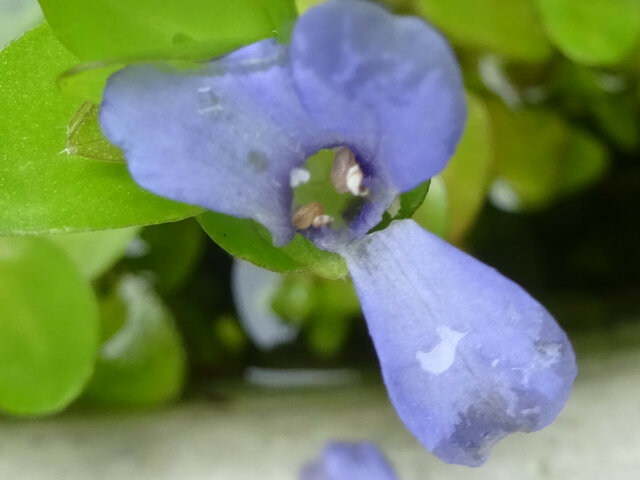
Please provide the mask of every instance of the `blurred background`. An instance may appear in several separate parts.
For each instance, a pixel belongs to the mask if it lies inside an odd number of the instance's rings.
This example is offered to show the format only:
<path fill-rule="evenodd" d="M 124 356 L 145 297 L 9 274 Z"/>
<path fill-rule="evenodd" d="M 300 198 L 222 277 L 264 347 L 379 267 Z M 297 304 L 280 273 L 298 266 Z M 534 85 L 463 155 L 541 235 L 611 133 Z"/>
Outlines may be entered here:
<path fill-rule="evenodd" d="M 422 16 L 450 38 L 463 68 L 470 113 L 462 143 L 447 169 L 433 180 L 426 201 L 413 216 L 419 223 L 518 282 L 551 311 L 573 340 L 581 370 L 572 398 L 556 423 L 541 433 L 505 439 L 480 471 L 444 465 L 424 451 L 396 418 L 381 387 L 377 361 L 350 281 L 328 280 L 311 273 L 282 276 L 235 260 L 210 240 L 196 220 L 139 228 L 39 237 L 20 242 L 0 236 L 0 341 L 12 346 L 0 350 L 0 478 L 39 479 L 121 478 L 126 479 L 294 479 L 298 468 L 330 439 L 373 440 L 381 445 L 403 479 L 632 479 L 640 470 L 640 172 L 640 2 L 628 0 L 391 0 L 384 2 L 396 12 Z M 36 0 L 0 0 L 0 46 L 43 20 Z M 35 388 L 17 389 L 21 375 L 6 368 L 17 358 L 42 372 Z M 42 314 L 40 322 L 22 325 L 23 302 Z M 41 336 L 46 339 L 35 347 L 29 340 Z M 299 1 L 300 10 L 319 2 Z M 52 323 L 63 315 L 65 324 Z"/>

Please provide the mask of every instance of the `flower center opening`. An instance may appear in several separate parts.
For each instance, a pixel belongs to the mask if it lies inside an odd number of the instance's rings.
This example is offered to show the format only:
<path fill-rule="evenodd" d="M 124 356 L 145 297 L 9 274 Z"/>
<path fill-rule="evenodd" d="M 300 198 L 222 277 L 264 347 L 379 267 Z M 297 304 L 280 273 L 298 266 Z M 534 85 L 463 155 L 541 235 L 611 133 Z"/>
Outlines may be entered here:
<path fill-rule="evenodd" d="M 290 183 L 294 193 L 294 199 L 292 209 L 292 225 L 299 230 L 303 230 L 328 226 L 334 230 L 340 230 L 349 224 L 359 213 L 366 202 L 366 198 L 369 194 L 369 189 L 365 184 L 365 176 L 353 152 L 345 146 L 334 149 L 324 149 L 307 159 L 303 167 L 292 169 L 290 176 Z"/>

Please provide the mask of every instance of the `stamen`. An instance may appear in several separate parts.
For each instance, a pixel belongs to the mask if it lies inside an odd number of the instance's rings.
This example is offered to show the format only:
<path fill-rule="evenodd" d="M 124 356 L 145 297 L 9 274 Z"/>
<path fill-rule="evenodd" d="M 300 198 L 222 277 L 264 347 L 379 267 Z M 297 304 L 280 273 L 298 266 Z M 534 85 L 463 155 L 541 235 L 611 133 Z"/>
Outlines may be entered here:
<path fill-rule="evenodd" d="M 350 168 L 347 173 L 346 178 L 346 183 L 349 191 L 354 195 L 359 196 L 363 196 L 368 194 L 368 189 L 362 185 L 363 173 L 359 165 L 355 165 Z"/>
<path fill-rule="evenodd" d="M 311 176 L 310 172 L 308 170 L 301 168 L 293 168 L 290 173 L 290 185 L 291 189 L 296 188 L 300 185 L 307 183 L 310 180 Z"/>
<path fill-rule="evenodd" d="M 350 190 L 347 184 L 347 175 L 350 168 L 357 165 L 354 154 L 347 148 L 342 147 L 336 152 L 334 161 L 331 172 L 331 180 L 338 193 L 346 193 Z"/>
<path fill-rule="evenodd" d="M 318 228 L 325 226 L 331 223 L 335 219 L 329 215 L 324 214 L 314 218 L 312 224 L 313 227 Z"/>
<path fill-rule="evenodd" d="M 324 207 L 318 202 L 312 202 L 299 208 L 294 214 L 291 221 L 292 225 L 298 229 L 306 229 L 313 225 L 314 221 L 319 217 L 324 216 Z"/>
<path fill-rule="evenodd" d="M 357 196 L 364 196 L 368 194 L 369 190 L 361 184 L 364 177 L 363 173 L 355 158 L 355 155 L 347 147 L 342 147 L 336 153 L 331 172 L 331 180 L 338 193 L 345 193 L 349 192 Z"/>

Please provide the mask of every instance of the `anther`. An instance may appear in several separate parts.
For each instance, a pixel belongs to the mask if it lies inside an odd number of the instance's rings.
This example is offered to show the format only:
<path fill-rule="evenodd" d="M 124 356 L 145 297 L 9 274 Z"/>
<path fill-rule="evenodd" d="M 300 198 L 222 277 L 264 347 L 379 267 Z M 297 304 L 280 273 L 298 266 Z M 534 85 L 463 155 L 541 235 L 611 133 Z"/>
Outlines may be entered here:
<path fill-rule="evenodd" d="M 364 176 L 362 171 L 355 158 L 355 155 L 347 148 L 343 147 L 337 151 L 335 157 L 331 172 L 331 179 L 335 188 L 338 193 L 345 193 L 349 192 L 357 196 L 364 196 L 368 194 L 368 189 L 361 184 Z"/>
<path fill-rule="evenodd" d="M 294 214 L 291 221 L 292 225 L 298 229 L 306 229 L 312 226 L 316 218 L 324 216 L 324 207 L 318 202 L 312 202 L 299 208 Z"/>
<path fill-rule="evenodd" d="M 334 219 L 329 215 L 324 214 L 318 216 L 313 219 L 312 226 L 316 228 L 321 228 L 319 227 L 325 226 L 331 223 Z"/>

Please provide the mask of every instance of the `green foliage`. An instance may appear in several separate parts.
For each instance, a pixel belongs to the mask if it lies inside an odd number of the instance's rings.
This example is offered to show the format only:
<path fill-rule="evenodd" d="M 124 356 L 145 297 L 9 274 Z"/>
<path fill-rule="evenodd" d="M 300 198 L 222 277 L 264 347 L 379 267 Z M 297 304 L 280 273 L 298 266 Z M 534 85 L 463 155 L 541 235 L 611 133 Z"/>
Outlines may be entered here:
<path fill-rule="evenodd" d="M 496 173 L 502 181 L 506 181 L 516 197 L 513 209 L 538 209 L 547 206 L 560 195 L 573 191 L 594 181 L 603 173 L 606 167 L 608 154 L 602 145 L 587 133 L 570 127 L 557 115 L 548 110 L 532 109 L 514 112 L 497 102 L 490 102 L 490 108 L 494 139 Z"/>
<path fill-rule="evenodd" d="M 282 39 L 286 37 L 296 15 L 294 2 L 286 0 L 243 0 L 225 1 L 195 0 L 168 1 L 144 0 L 39 0 L 46 18 L 59 40 L 82 61 L 122 59 L 177 58 L 210 58 L 277 33 Z"/>
<path fill-rule="evenodd" d="M 152 278 L 153 287 L 163 294 L 171 294 L 181 287 L 198 262 L 202 249 L 205 237 L 198 223 L 193 220 L 189 220 L 147 227 L 143 230 L 130 258 L 125 262 L 127 267 L 133 270 L 143 272 Z"/>
<path fill-rule="evenodd" d="M 65 128 L 80 106 L 80 102 L 64 97 L 55 87 L 55 76 L 72 65 L 76 60 L 55 39 L 46 25 L 33 30 L 0 52 L 0 184 L 0 210 L 2 214 L 0 234 L 49 233 L 114 228 L 176 220 L 196 214 L 199 209 L 165 200 L 145 192 L 132 181 L 124 165 L 91 160 L 67 153 L 67 134 Z"/>
<path fill-rule="evenodd" d="M 605 137 L 622 150 L 630 152 L 640 147 L 640 138 L 637 133 L 640 129 L 640 112 L 638 112 L 637 93 L 634 83 L 627 77 L 620 74 L 603 73 L 583 66 L 567 62 L 560 65 L 553 74 L 550 83 L 552 91 L 552 101 L 575 118 L 592 118 L 594 123 L 601 132 L 601 136 Z"/>
<path fill-rule="evenodd" d="M 87 101 L 90 104 L 99 104 L 102 100 L 102 95 L 108 79 L 113 74 L 127 65 L 120 60 L 116 61 L 95 62 L 86 64 L 77 65 L 68 70 L 61 72 L 57 79 L 57 85 L 62 92 L 68 95 L 72 95 Z"/>
<path fill-rule="evenodd" d="M 329 281 L 325 280 L 317 283 L 314 293 L 315 301 L 307 331 L 307 342 L 316 354 L 323 357 L 335 356 L 342 348 L 353 325 L 351 321 L 356 315 L 360 314 L 360 305 L 352 283 L 345 280 L 339 281 Z"/>
<path fill-rule="evenodd" d="M 241 219 L 213 212 L 208 212 L 198 217 L 198 220 L 207 234 L 221 247 L 231 254 L 266 269 L 278 272 L 298 272 L 310 270 L 326 278 L 335 279 L 343 277 L 347 272 L 345 263 L 337 254 L 318 249 L 309 240 L 297 234 L 291 243 L 283 247 L 275 247 L 267 229 L 253 220 Z"/>
<path fill-rule="evenodd" d="M 459 242 L 468 229 L 472 225 L 482 206 L 490 183 L 493 154 L 491 142 L 491 132 L 490 119 L 483 100 L 475 94 L 467 95 L 468 105 L 467 121 L 464 134 L 457 148 L 456 152 L 441 175 L 446 185 L 448 210 L 448 231 L 447 238 L 453 242 Z"/>
<path fill-rule="evenodd" d="M 60 249 L 45 239 L 22 237 L 0 237 L 0 367 L 0 409 L 13 414 L 26 415 L 40 415 L 54 413 L 65 407 L 79 395 L 92 371 L 99 341 L 99 319 L 97 306 L 91 287 L 67 255 Z"/>
<path fill-rule="evenodd" d="M 640 31 L 640 3 L 636 0 L 537 0 L 542 19 L 551 39 L 562 52 L 576 62 L 592 65 L 613 65 L 623 60 L 638 43 Z"/>
<path fill-rule="evenodd" d="M 394 203 L 383 215 L 381 222 L 373 228 L 370 232 L 386 229 L 392 221 L 402 219 L 411 218 L 419 207 L 423 204 L 430 188 L 431 181 L 426 181 L 412 190 L 403 194 L 399 195 Z"/>
<path fill-rule="evenodd" d="M 175 222 L 202 213 L 201 209 L 164 200 L 142 190 L 130 179 L 122 153 L 102 136 L 96 114 L 107 77 L 133 61 L 158 60 L 186 67 L 274 34 L 286 42 L 296 15 L 293 0 L 41 0 L 49 22 L 0 51 L 0 410 L 13 414 L 38 415 L 59 411 L 80 395 L 90 378 L 85 400 L 118 406 L 155 405 L 175 398 L 183 389 L 187 354 L 192 371 L 206 376 L 235 374 L 247 359 L 247 341 L 233 314 L 225 252 L 203 242 L 202 226 L 213 240 L 233 255 L 278 272 L 307 272 L 285 275 L 270 305 L 284 321 L 299 326 L 298 343 L 264 355 L 251 352 L 251 362 L 291 362 L 291 355 L 335 360 L 350 339 L 353 347 L 367 335 L 362 322 L 353 322 L 361 310 L 341 257 L 319 249 L 298 234 L 287 247 L 274 247 L 269 232 L 254 221 L 207 212 L 196 221 Z M 441 175 L 398 198 L 374 230 L 385 228 L 395 218 L 414 217 L 421 225 L 451 242 L 464 245 L 537 292 L 552 287 L 581 322 L 585 311 L 557 285 L 617 285 L 625 275 L 634 280 L 637 270 L 624 246 L 632 243 L 634 223 L 618 205 L 637 203 L 637 167 L 640 120 L 639 94 L 640 4 L 633 0 L 381 0 L 391 10 L 414 15 L 418 10 L 454 43 L 469 93 L 466 130 L 455 154 Z M 15 19 L 0 11 L 0 45 L 19 32 Z M 489 191 L 494 205 L 537 215 L 508 215 L 488 207 L 470 236 Z M 103 341 L 99 349 L 97 304 L 88 282 L 98 291 Z M 331 158 L 311 175 L 327 182 Z M 297 0 L 300 11 L 323 0 Z M 344 197 L 336 197 L 332 209 L 342 210 Z M 591 321 L 602 323 L 602 310 L 596 309 Z M 308 183 L 312 195 L 325 186 Z M 590 195 L 584 189 L 602 181 Z M 561 209 L 550 209 L 572 195 Z M 607 177 L 610 154 L 615 160 Z M 327 209 L 333 200 L 320 198 Z M 554 45 L 564 55 L 553 55 Z"/>
<path fill-rule="evenodd" d="M 176 397 L 182 390 L 185 372 L 185 355 L 180 337 L 175 328 L 172 316 L 160 299 L 143 279 L 132 276 L 124 276 L 114 291 L 102 301 L 102 312 L 105 329 L 108 335 L 100 350 L 94 374 L 84 394 L 85 399 L 95 402 L 118 406 L 148 406 L 168 401 Z"/>
<path fill-rule="evenodd" d="M 450 225 L 451 219 L 450 212 L 449 197 L 446 184 L 441 176 L 437 176 L 431 179 L 431 187 L 428 195 L 425 201 L 415 213 L 414 220 L 426 229 L 443 238 L 448 238 L 450 230 Z"/>
<path fill-rule="evenodd" d="M 309 275 L 283 275 L 281 283 L 271 299 L 271 305 L 274 312 L 286 322 L 299 325 L 303 328 L 303 335 L 311 350 L 318 356 L 327 358 L 332 357 L 339 353 L 345 342 L 353 324 L 351 320 L 360 313 L 360 305 L 351 280 L 343 279 L 334 281 Z"/>
<path fill-rule="evenodd" d="M 550 45 L 537 21 L 534 0 L 418 0 L 417 7 L 426 18 L 439 28 L 454 42 L 467 48 L 491 51 L 516 60 L 538 62 L 546 60 L 551 52 Z"/>
<path fill-rule="evenodd" d="M 602 144 L 594 137 L 588 133 L 579 129 L 575 129 L 571 131 L 568 143 L 566 156 L 560 170 L 558 184 L 559 194 L 564 195 L 574 193 L 593 184 L 603 176 L 609 164 L 608 153 Z"/>
<path fill-rule="evenodd" d="M 296 0 L 296 3 L 297 9 L 300 14 L 304 13 L 308 9 L 323 3 L 324 0 Z"/>
<path fill-rule="evenodd" d="M 126 248 L 139 231 L 138 227 L 98 231 L 94 231 L 52 235 L 47 238 L 63 249 L 75 262 L 78 268 L 88 279 L 93 280 L 98 278 L 108 270 L 124 255 Z"/>

